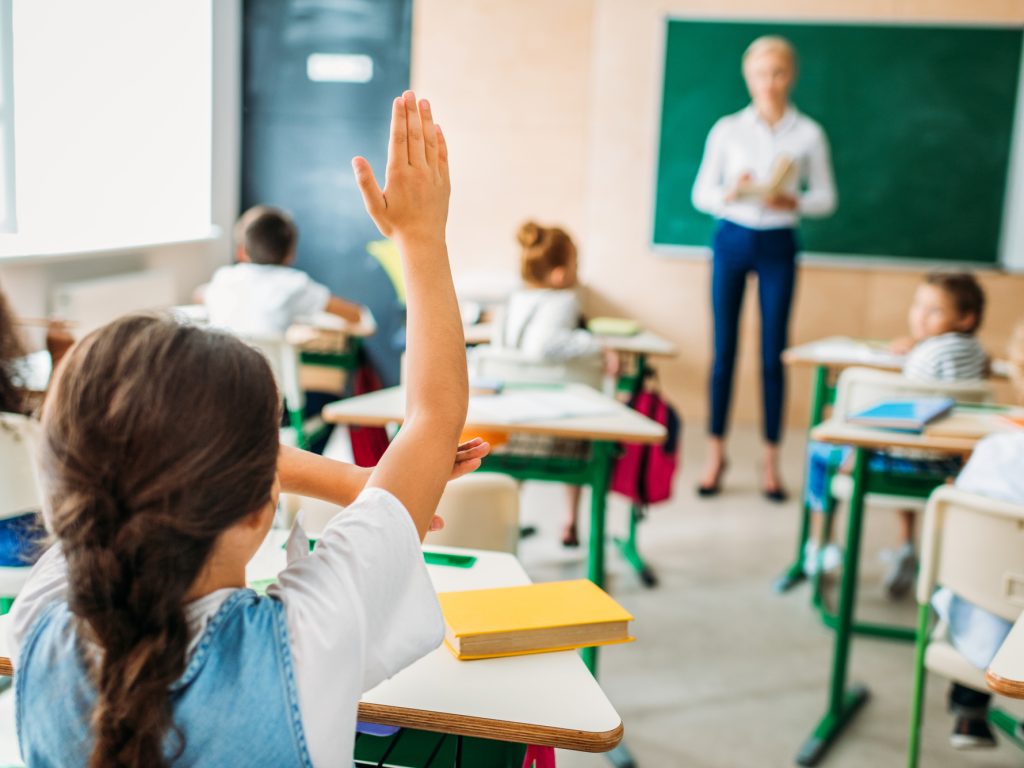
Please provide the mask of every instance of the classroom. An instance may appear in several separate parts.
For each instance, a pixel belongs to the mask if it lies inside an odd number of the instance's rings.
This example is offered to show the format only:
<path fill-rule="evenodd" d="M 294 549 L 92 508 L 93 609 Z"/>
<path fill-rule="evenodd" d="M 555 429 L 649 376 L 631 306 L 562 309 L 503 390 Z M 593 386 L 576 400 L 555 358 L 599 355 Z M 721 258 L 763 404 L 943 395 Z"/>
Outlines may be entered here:
<path fill-rule="evenodd" d="M 391 766 L 395 768 L 759 768 L 763 766 L 1007 768 L 1024 762 L 1024 6 L 1021 0 L 516 0 L 0 0 L 0 766 Z"/>

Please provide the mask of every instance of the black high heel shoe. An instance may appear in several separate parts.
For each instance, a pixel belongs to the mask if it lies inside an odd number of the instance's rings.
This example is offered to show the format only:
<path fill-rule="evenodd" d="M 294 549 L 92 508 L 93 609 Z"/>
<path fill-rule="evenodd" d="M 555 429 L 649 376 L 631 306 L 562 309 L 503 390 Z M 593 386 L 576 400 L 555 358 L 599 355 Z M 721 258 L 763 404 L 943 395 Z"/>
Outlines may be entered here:
<path fill-rule="evenodd" d="M 724 459 L 717 473 L 714 483 L 710 485 L 704 485 L 702 484 L 697 486 L 697 493 L 699 497 L 706 498 L 712 497 L 718 495 L 721 491 L 721 482 L 727 468 L 728 464 Z"/>

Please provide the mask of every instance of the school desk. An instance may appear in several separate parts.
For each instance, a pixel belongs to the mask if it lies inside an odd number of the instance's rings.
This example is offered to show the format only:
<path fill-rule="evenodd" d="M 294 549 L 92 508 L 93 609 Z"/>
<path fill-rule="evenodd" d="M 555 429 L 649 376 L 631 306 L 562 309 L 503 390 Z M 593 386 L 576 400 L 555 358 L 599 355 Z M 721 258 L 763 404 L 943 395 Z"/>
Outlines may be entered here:
<path fill-rule="evenodd" d="M 620 743 L 623 731 L 621 719 L 577 653 L 570 651 L 467 662 L 457 661 L 443 645 L 362 696 L 357 715 L 361 721 L 410 729 L 396 739 L 357 735 L 356 756 L 390 748 L 393 755 L 414 750 L 464 751 L 464 765 L 503 765 L 508 754 L 522 762 L 522 746 L 508 752 L 505 745 L 536 745 L 590 752 L 607 752 Z M 476 559 L 469 568 L 427 563 L 428 571 L 436 591 L 453 591 L 527 584 L 531 581 L 513 554 L 427 546 L 424 555 Z M 250 582 L 274 577 L 287 564 L 283 546 L 288 532 L 272 530 L 246 570 Z M 13 674 L 8 651 L 8 618 L 0 616 L 0 674 Z M 469 737 L 464 739 L 448 738 L 442 743 L 442 736 Z"/>
<path fill-rule="evenodd" d="M 648 358 L 671 358 L 678 355 L 678 348 L 670 341 L 647 329 L 642 329 L 639 333 L 631 335 L 594 335 L 602 346 L 630 359 L 632 373 L 620 377 L 619 389 L 628 389 L 630 382 L 635 381 L 636 377 L 649 370 Z M 471 346 L 491 343 L 494 331 L 494 324 L 487 322 L 464 325 L 465 344 Z"/>
<path fill-rule="evenodd" d="M 914 639 L 914 630 L 854 621 L 864 503 L 866 493 L 896 493 L 925 497 L 947 478 L 916 476 L 901 479 L 888 476 L 875 477 L 867 469 L 870 453 L 900 449 L 920 450 L 951 456 L 968 456 L 981 438 L 996 431 L 1014 428 L 992 408 L 963 406 L 955 408 L 951 415 L 934 423 L 918 434 L 853 425 L 838 418 L 826 420 L 811 430 L 810 438 L 824 443 L 853 446 L 854 450 L 851 493 L 847 513 L 847 531 L 838 606 L 835 615 L 822 615 L 834 630 L 834 647 L 827 711 L 797 755 L 799 765 L 815 766 L 868 698 L 867 688 L 861 685 L 847 686 L 850 643 L 854 632 L 910 641 Z"/>
<path fill-rule="evenodd" d="M 351 323 L 338 316 L 323 312 L 319 313 L 305 321 L 294 324 L 286 332 L 286 340 L 299 350 L 301 366 L 299 370 L 300 384 L 307 391 L 339 392 L 344 388 L 346 373 L 354 371 L 358 367 L 361 348 L 364 339 L 376 333 L 377 323 L 367 308 L 358 323 Z M 204 305 L 181 305 L 172 308 L 173 314 L 193 324 L 204 325 L 208 323 L 208 311 Z"/>
<path fill-rule="evenodd" d="M 986 682 L 993 691 L 1002 695 L 1024 700 L 1024 613 L 1016 622 L 986 671 Z"/>
<path fill-rule="evenodd" d="M 496 433 L 504 435 L 536 435 L 582 441 L 589 443 L 589 452 L 583 456 L 522 455 L 495 451 L 484 460 L 481 470 L 501 472 L 520 479 L 543 480 L 590 486 L 592 492 L 588 565 L 588 577 L 600 586 L 604 586 L 605 528 L 606 496 L 618 443 L 658 444 L 664 441 L 667 432 L 663 426 L 583 384 L 568 384 L 537 387 L 508 385 L 502 394 L 471 400 L 464 432 Z M 404 417 L 405 393 L 403 387 L 395 387 L 329 404 L 323 411 L 323 419 L 329 423 L 381 427 L 402 422 Z M 503 414 L 503 405 L 513 402 L 509 396 L 532 389 L 562 391 L 589 406 L 603 410 L 600 415 L 572 416 L 531 421 L 514 421 Z M 629 538 L 617 543 L 629 563 L 641 573 L 650 571 L 637 550 L 635 522 L 631 517 Z M 591 647 L 583 653 L 589 667 L 596 671 L 597 650 Z"/>
<path fill-rule="evenodd" d="M 837 376 L 843 369 L 856 366 L 895 371 L 901 371 L 907 356 L 889 352 L 887 341 L 867 340 L 841 336 L 833 336 L 788 348 L 782 355 L 783 362 L 791 368 L 812 368 L 812 385 L 809 420 L 809 431 L 821 423 L 826 408 L 835 402 Z M 776 580 L 774 586 L 777 592 L 785 592 L 806 578 L 803 568 L 803 554 L 809 531 L 811 511 L 806 499 L 803 498 L 795 559 Z M 1005 379 L 1008 375 L 1008 363 L 1002 360 L 994 360 L 990 376 Z"/>

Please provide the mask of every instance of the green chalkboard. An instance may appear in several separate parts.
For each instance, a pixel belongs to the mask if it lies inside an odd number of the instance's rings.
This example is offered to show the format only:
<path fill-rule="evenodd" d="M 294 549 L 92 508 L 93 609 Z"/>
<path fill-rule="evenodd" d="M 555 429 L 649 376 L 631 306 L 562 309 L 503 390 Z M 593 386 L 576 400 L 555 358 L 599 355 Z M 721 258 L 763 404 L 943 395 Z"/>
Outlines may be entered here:
<path fill-rule="evenodd" d="M 653 240 L 660 245 L 706 245 L 714 222 L 693 208 L 690 196 L 708 132 L 717 119 L 750 103 L 740 71 L 741 56 L 750 41 L 763 34 L 780 34 L 794 43 L 800 58 L 800 75 L 792 99 L 799 109 L 821 123 L 830 140 L 840 206 L 830 219 L 802 222 L 801 237 L 804 251 L 827 254 L 985 262 L 997 261 L 1024 34 L 1020 29 L 965 27 L 794 24 L 672 20 L 668 22 Z"/>

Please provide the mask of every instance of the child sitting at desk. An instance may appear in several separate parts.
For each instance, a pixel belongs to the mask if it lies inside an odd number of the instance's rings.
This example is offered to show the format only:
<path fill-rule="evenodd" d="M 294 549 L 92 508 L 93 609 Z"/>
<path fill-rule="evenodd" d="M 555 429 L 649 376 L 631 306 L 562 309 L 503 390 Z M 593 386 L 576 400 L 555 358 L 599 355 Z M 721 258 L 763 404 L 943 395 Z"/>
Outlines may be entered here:
<path fill-rule="evenodd" d="M 15 319 L 4 293 L 0 289 L 0 412 L 13 413 L 24 413 L 26 405 L 22 390 L 18 383 L 19 375 L 17 364 L 26 354 L 24 346 L 15 326 Z"/>
<path fill-rule="evenodd" d="M 956 482 L 957 487 L 971 493 L 1024 505 L 1024 431 L 989 436 L 980 441 Z M 960 598 L 946 589 L 939 589 L 932 600 L 937 612 L 948 625 L 950 641 L 969 661 L 980 669 L 987 669 L 1011 629 L 1010 623 Z M 950 688 L 949 701 L 950 709 L 955 717 L 951 740 L 953 746 L 960 749 L 996 746 L 995 738 L 987 722 L 987 711 L 991 698 L 990 694 L 955 683 Z M 1024 319 L 1016 327 L 1009 349 L 1010 375 L 1019 401 L 1024 402 Z"/>
<path fill-rule="evenodd" d="M 599 371 L 602 347 L 592 335 L 583 328 L 582 315 L 577 289 L 578 256 L 576 247 L 571 238 L 562 228 L 545 227 L 528 220 L 517 231 L 517 240 L 521 246 L 520 269 L 524 287 L 511 295 L 496 324 L 492 341 L 492 347 L 519 350 L 530 360 L 548 363 L 564 363 L 590 359 L 597 362 Z M 562 545 L 575 548 L 579 543 L 577 525 L 580 486 L 569 485 L 569 508 L 562 535 Z"/>
<path fill-rule="evenodd" d="M 312 280 L 306 273 L 291 266 L 295 259 L 298 236 L 298 230 L 290 215 L 281 209 L 262 205 L 251 208 L 240 217 L 235 227 L 236 257 L 238 263 L 218 269 L 210 283 L 199 292 L 208 310 L 211 324 L 243 335 L 259 337 L 281 337 L 297 319 L 325 312 L 339 316 L 351 323 L 360 322 L 361 306 L 332 295 L 327 287 Z"/>
<path fill-rule="evenodd" d="M 13 610 L 10 643 L 17 674 L 18 739 L 25 764 L 107 766 L 352 765 L 357 703 L 363 693 L 438 646 L 445 626 L 420 548 L 447 479 L 476 468 L 487 447 L 455 448 L 466 415 L 468 386 L 462 328 L 444 241 L 449 192 L 448 151 L 427 104 L 408 92 L 394 102 L 385 199 L 365 158 L 352 161 L 369 216 L 401 251 L 409 296 L 407 404 L 405 424 L 375 469 L 363 469 L 279 445 L 279 403 L 273 376 L 262 355 L 229 334 L 148 316 L 124 317 L 90 335 L 70 352 L 44 408 L 43 460 L 49 481 L 48 515 L 56 542 L 37 563 Z M 296 555 L 263 598 L 246 587 L 246 564 L 265 539 L 282 489 L 350 506 L 330 522 L 311 553 L 302 530 L 294 530 L 288 551 Z"/>
<path fill-rule="evenodd" d="M 983 379 L 988 372 L 988 355 L 975 336 L 982 319 L 985 301 L 984 292 L 972 274 L 936 271 L 928 274 L 916 290 L 907 316 L 912 337 L 894 340 L 892 351 L 907 355 L 902 374 L 907 378 L 927 382 Z M 886 592 L 894 600 L 906 595 L 913 586 L 917 562 L 914 546 L 914 511 L 904 510 L 900 512 L 901 528 L 901 546 L 894 552 L 888 553 L 891 562 L 883 581 Z M 830 463 L 843 462 L 850 451 L 812 444 L 809 451 L 808 500 L 818 512 L 828 503 L 826 483 Z M 932 462 L 918 455 L 893 455 L 872 458 L 875 467 L 897 472 L 920 470 L 922 461 L 932 468 L 954 474 L 959 468 L 955 461 L 939 460 Z M 818 557 L 816 539 L 812 534 L 805 556 L 805 570 L 813 572 Z M 838 553 L 834 544 L 829 544 L 821 561 L 826 569 L 838 565 Z"/>

